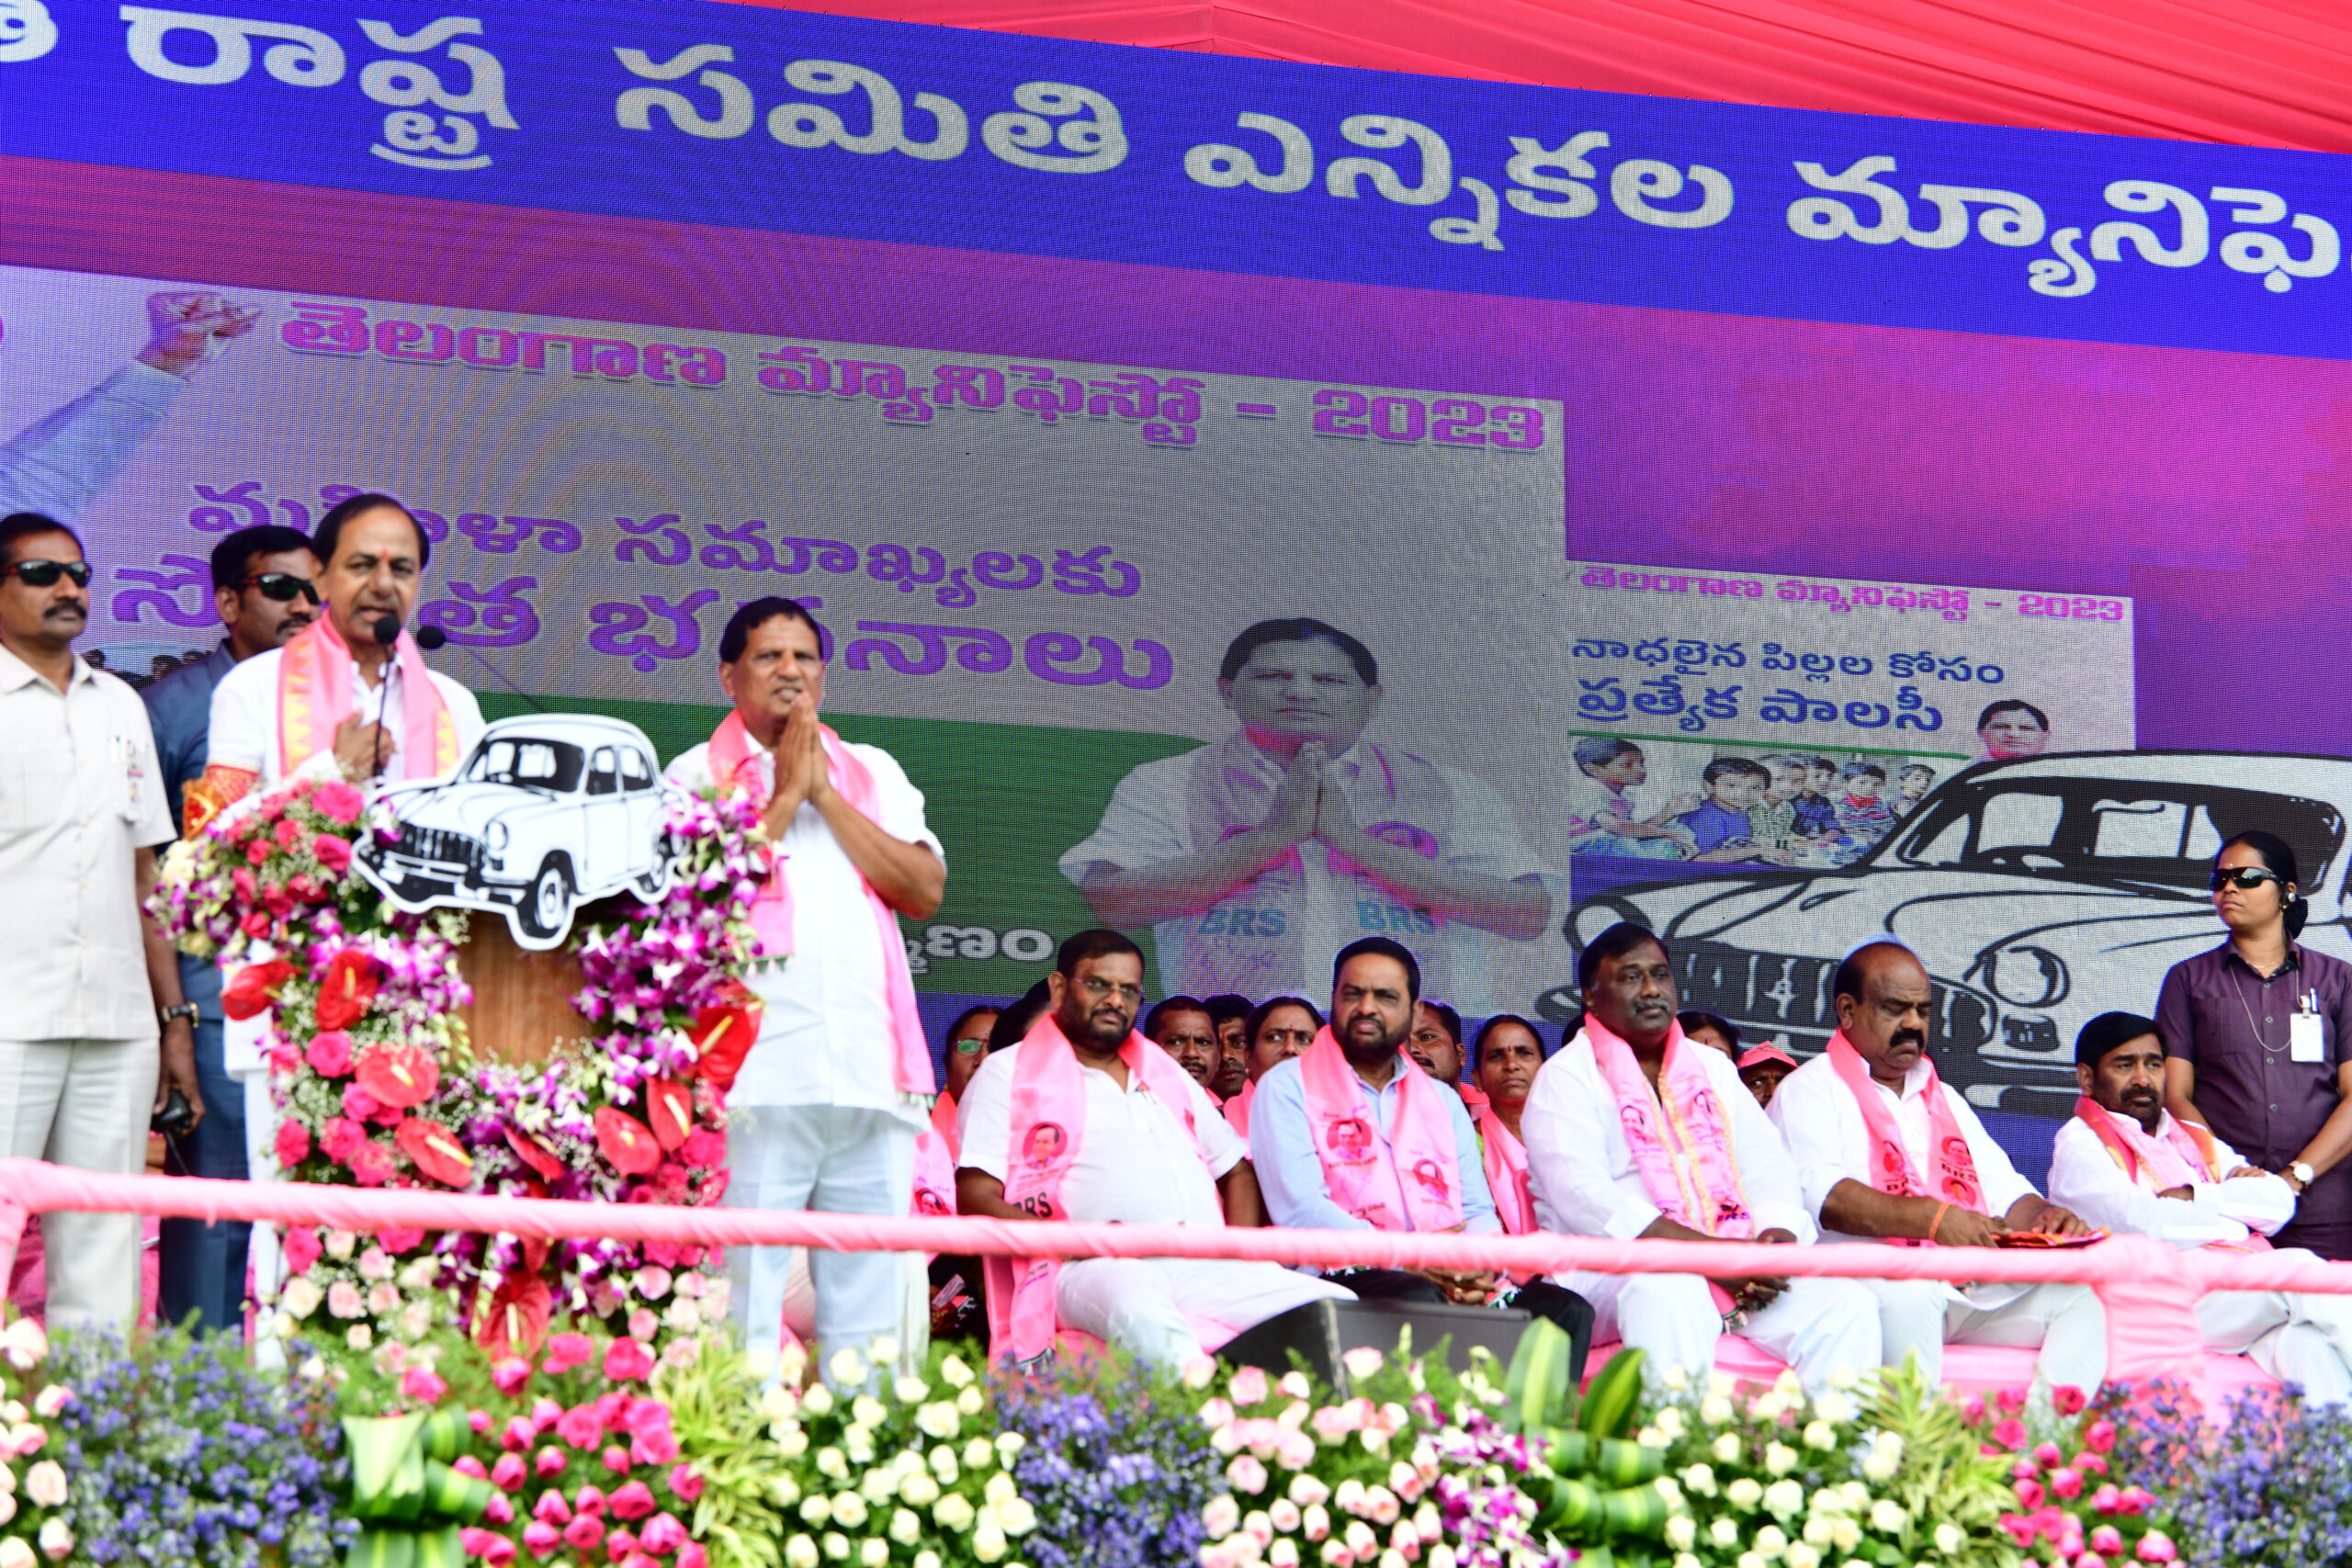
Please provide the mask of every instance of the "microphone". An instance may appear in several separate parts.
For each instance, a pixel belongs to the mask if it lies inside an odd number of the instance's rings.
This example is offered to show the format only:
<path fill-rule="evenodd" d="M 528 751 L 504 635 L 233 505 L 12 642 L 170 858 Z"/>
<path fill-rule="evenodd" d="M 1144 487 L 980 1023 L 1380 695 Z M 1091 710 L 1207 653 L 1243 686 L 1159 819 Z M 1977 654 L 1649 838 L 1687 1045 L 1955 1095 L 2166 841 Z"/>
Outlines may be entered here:
<path fill-rule="evenodd" d="M 383 765 L 383 726 L 387 716 L 391 667 L 389 662 L 384 670 L 379 691 L 379 707 L 371 777 L 380 776 Z M 390 649 L 396 645 L 401 632 L 401 620 L 396 616 L 387 614 L 373 622 L 370 630 L 374 641 L 381 647 Z"/>
<path fill-rule="evenodd" d="M 524 691 L 499 668 L 470 645 L 461 645 L 472 659 L 520 700 L 534 711 L 544 714 L 549 712 L 545 705 Z M 414 635 L 418 646 L 426 650 L 437 649 L 449 643 L 450 637 L 441 627 L 426 626 L 420 628 Z"/>

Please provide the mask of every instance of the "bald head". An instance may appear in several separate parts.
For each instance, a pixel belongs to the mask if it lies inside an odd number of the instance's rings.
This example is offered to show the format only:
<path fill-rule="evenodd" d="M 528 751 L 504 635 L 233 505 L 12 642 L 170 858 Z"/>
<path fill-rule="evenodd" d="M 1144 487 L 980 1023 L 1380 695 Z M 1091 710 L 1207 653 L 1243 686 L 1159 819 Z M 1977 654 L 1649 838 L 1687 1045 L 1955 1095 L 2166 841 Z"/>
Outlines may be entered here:
<path fill-rule="evenodd" d="M 1928 1050 L 1933 1002 L 1932 983 L 1915 954 L 1898 943 L 1881 941 L 1858 949 L 1838 967 L 1834 988 L 1839 1028 L 1868 1065 L 1874 1080 L 1897 1088 Z"/>

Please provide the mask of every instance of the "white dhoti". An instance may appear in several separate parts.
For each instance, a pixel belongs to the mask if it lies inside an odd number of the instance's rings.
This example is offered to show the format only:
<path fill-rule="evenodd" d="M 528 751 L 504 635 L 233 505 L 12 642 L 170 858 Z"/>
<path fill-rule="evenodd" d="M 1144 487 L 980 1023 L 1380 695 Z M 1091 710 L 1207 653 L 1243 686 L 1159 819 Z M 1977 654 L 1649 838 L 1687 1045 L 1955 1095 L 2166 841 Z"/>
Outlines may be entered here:
<path fill-rule="evenodd" d="M 0 1153 L 108 1175 L 133 1175 L 143 1170 L 158 1069 L 158 1048 L 152 1034 L 144 1040 L 85 1039 L 0 1043 L 0 1122 L 6 1134 Z M 129 1331 L 141 1312 L 141 1220 L 138 1214 L 58 1211 L 40 1216 L 47 1283 L 46 1320 L 50 1328 L 95 1327 Z"/>
<path fill-rule="evenodd" d="M 730 1107 L 728 1134 L 730 1177 L 725 1202 L 732 1208 L 904 1216 L 910 1206 L 916 1127 L 889 1111 L 818 1105 Z M 811 1250 L 808 1265 L 815 1293 L 813 1325 L 820 1354 L 865 1346 L 885 1335 L 899 1337 L 902 1354 L 921 1353 L 908 1337 L 928 1325 L 907 1325 L 906 1264 L 896 1252 Z M 731 1306 L 749 1348 L 773 1350 L 780 1345 L 794 1248 L 764 1247 L 729 1248 Z"/>
<path fill-rule="evenodd" d="M 1559 1284 L 1585 1297 L 1595 1311 L 1595 1342 L 1616 1339 L 1628 1348 L 1645 1350 L 1653 1368 L 1679 1367 L 1701 1380 L 1712 1370 L 1723 1323 L 1705 1279 L 1696 1275 L 1622 1275 L 1577 1270 L 1558 1278 Z M 1869 1291 L 1855 1280 L 1798 1277 L 1772 1303 L 1749 1316 L 1740 1335 L 1792 1365 L 1809 1390 L 1823 1390 L 1840 1370 L 1860 1374 L 1882 1364 L 1880 1313 Z"/>
<path fill-rule="evenodd" d="M 2352 1298 L 2305 1292 L 2215 1291 L 2203 1296 L 2197 1310 L 2206 1348 L 2222 1354 L 2245 1354 L 2273 1378 L 2300 1386 L 2307 1401 L 2329 1406 L 2352 1403 Z M 2279 1258 L 2312 1258 L 2303 1249 L 2280 1249 Z"/>
<path fill-rule="evenodd" d="M 1312 1301 L 1352 1299 L 1351 1292 L 1331 1280 L 1295 1272 L 1271 1262 L 1225 1259 L 1087 1258 L 1063 1267 L 1057 1282 L 1056 1313 L 1061 1325 L 1096 1336 L 1153 1368 L 1173 1371 L 1204 1351 L 1193 1322 L 1220 1326 L 1227 1337 Z"/>
<path fill-rule="evenodd" d="M 1883 1337 L 1888 1365 L 1898 1365 L 1915 1352 L 1931 1379 L 1941 1379 L 1943 1346 L 1952 1344 L 2037 1349 L 2036 1385 L 2042 1388 L 2070 1386 L 2091 1394 L 2103 1383 L 2107 1364 L 2107 1327 L 2103 1305 L 2089 1286 L 2051 1283 L 2029 1287 L 1990 1286 L 1955 1300 L 1952 1289 L 1939 1280 L 1867 1280 L 1880 1305 Z"/>

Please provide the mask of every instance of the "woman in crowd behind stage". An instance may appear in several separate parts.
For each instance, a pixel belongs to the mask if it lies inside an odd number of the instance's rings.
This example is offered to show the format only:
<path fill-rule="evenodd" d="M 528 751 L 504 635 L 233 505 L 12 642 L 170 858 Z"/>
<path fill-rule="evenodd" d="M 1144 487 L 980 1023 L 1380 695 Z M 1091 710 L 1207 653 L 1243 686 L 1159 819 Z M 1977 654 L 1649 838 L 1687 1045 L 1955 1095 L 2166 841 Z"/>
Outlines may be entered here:
<path fill-rule="evenodd" d="M 2297 1213 L 2275 1240 L 2338 1261 L 2352 1256 L 2352 966 L 2297 942 L 2308 911 L 2294 851 L 2267 831 L 2247 831 L 2230 839 L 2217 856 L 2211 876 L 2213 904 L 2230 936 L 2220 947 L 2177 964 L 2165 978 L 2156 1011 L 2166 1051 L 2166 1106 L 2177 1119 L 2207 1127 L 2256 1166 L 2282 1176 L 2299 1194 Z"/>

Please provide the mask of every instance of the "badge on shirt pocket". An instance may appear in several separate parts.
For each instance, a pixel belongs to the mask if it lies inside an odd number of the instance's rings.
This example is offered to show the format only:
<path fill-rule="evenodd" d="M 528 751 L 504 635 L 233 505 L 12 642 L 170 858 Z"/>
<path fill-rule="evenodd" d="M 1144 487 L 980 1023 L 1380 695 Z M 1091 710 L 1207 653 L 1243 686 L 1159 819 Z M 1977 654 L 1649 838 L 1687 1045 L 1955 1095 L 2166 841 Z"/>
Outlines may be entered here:
<path fill-rule="evenodd" d="M 2290 1017 L 2290 1060 L 2298 1064 L 2318 1064 L 2325 1061 L 2324 1019 L 2318 1012 L 2302 1010 L 2299 1008 Z"/>

